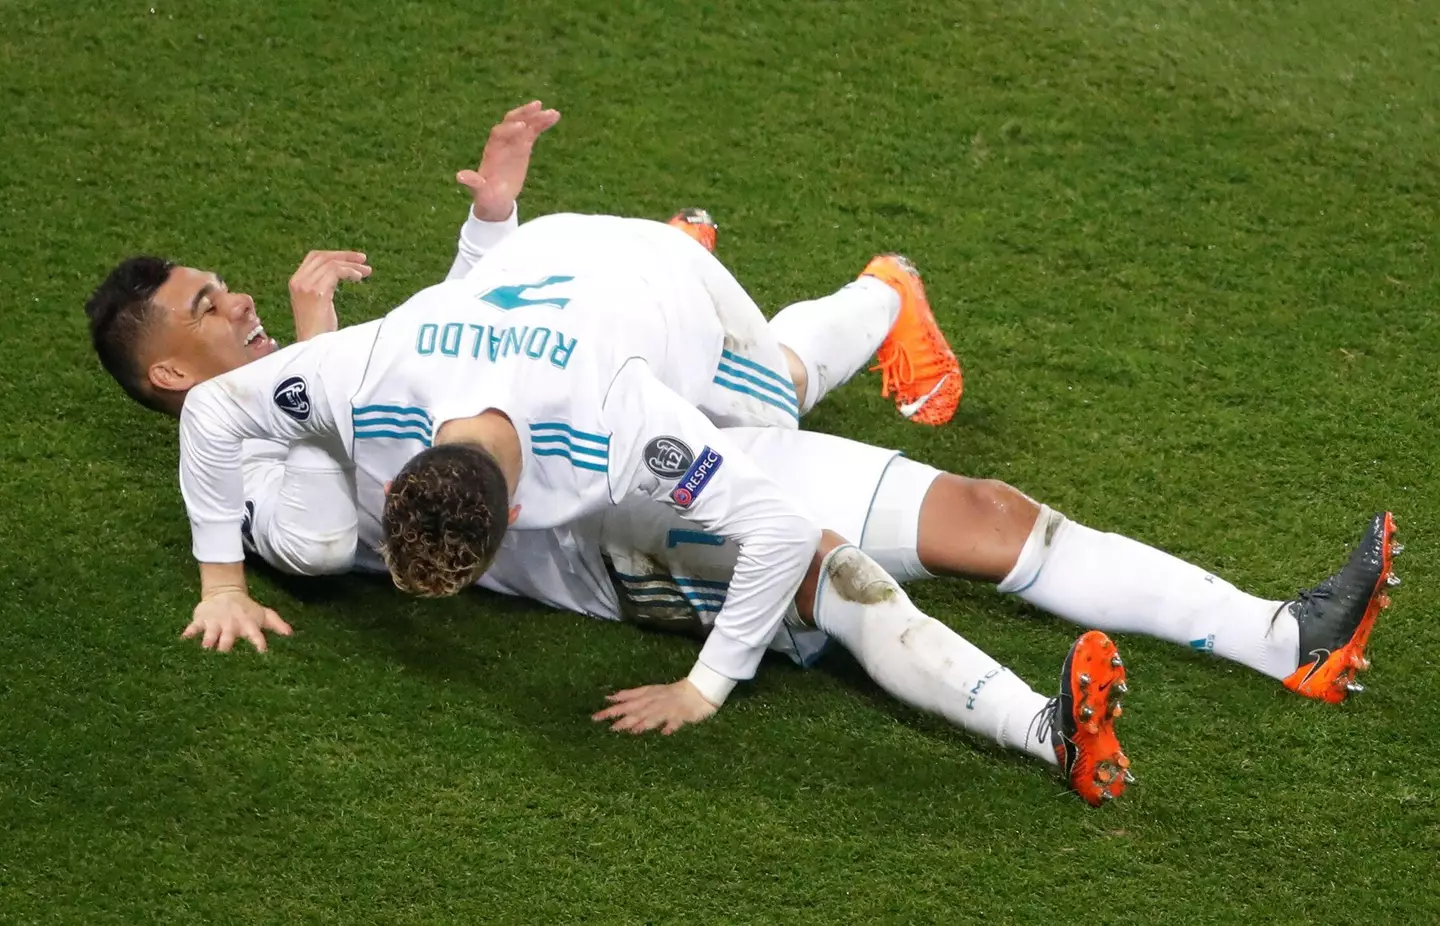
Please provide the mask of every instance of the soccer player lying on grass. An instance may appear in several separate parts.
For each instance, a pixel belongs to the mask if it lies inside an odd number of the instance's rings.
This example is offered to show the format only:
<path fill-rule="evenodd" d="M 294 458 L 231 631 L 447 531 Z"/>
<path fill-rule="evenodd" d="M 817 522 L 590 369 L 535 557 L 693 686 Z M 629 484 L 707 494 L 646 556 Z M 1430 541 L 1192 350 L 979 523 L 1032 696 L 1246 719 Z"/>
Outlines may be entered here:
<path fill-rule="evenodd" d="M 827 435 L 786 429 L 725 429 L 727 463 L 739 453 L 776 478 L 814 523 L 829 525 L 816 561 L 768 644 L 805 666 L 836 638 L 890 695 L 1008 748 L 1060 764 L 1069 785 L 1092 804 L 1120 795 L 1129 779 L 1113 728 L 1125 689 L 1124 667 L 1106 636 L 1091 631 L 1077 641 L 1061 669 L 1060 697 L 1048 700 L 948 627 L 918 611 L 896 584 L 944 575 L 979 578 L 1078 625 L 1154 635 L 1187 646 L 1204 639 L 1210 651 L 1268 674 L 1307 696 L 1338 702 L 1363 659 L 1366 640 L 1384 600 L 1393 525 L 1387 515 L 1376 515 L 1349 561 L 1335 576 L 1291 602 L 1265 601 L 1158 550 L 1072 522 L 1002 483 L 948 474 L 882 449 Z M 507 502 L 482 451 L 443 440 L 402 469 L 380 509 L 381 488 L 363 468 L 348 473 L 317 448 L 276 445 L 250 453 L 245 468 L 249 548 L 283 571 L 314 575 L 351 567 L 371 571 L 390 570 L 401 587 L 427 594 L 453 594 L 473 579 L 481 587 L 591 616 L 705 633 L 725 601 L 739 552 L 731 541 L 695 530 L 672 505 L 632 498 L 593 516 L 551 531 L 504 530 L 504 518 L 487 513 Z M 622 731 L 673 730 L 712 715 L 716 707 L 687 682 L 618 692 L 594 718 Z M 355 489 L 369 504 L 354 506 Z M 855 537 L 861 551 L 840 542 Z"/>
<path fill-rule="evenodd" d="M 202 575 L 202 599 L 189 630 L 226 650 L 239 635 L 264 648 L 264 630 L 289 631 L 278 615 L 252 601 L 245 590 L 240 526 L 243 519 L 242 442 L 250 438 L 319 442 L 334 456 L 389 475 L 445 428 L 496 442 L 516 476 L 517 527 L 547 528 L 572 521 L 631 493 L 653 495 L 678 458 L 641 467 L 641 450 L 674 438 L 707 447 L 716 422 L 790 427 L 828 389 L 846 380 L 878 349 L 917 397 L 896 399 L 910 417 L 932 423 L 948 419 L 959 397 L 959 366 L 936 328 L 914 269 L 893 256 L 874 259 L 859 279 L 829 297 L 789 307 L 770 325 L 731 275 L 689 234 L 644 220 L 562 215 L 535 220 L 511 233 L 463 275 L 422 292 L 385 318 L 277 351 L 259 326 L 249 296 L 229 293 L 215 276 L 145 258 L 123 262 L 88 303 L 94 342 L 106 366 L 134 397 L 181 416 L 181 476 Z M 698 482 L 685 508 L 697 527 L 731 538 L 741 550 L 729 596 L 695 671 L 715 690 L 752 675 L 770 630 L 810 563 L 818 533 L 764 475 L 738 457 L 725 470 L 743 490 L 700 494 Z"/>

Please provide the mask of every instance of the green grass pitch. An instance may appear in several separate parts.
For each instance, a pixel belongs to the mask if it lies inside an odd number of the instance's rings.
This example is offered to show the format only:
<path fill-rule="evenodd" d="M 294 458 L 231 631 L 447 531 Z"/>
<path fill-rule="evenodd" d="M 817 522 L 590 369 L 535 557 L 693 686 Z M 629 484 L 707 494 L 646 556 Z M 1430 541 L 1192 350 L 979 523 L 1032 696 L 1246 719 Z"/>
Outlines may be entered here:
<path fill-rule="evenodd" d="M 1440 922 L 1440 685 L 1436 542 L 1440 522 L 1440 284 L 1435 261 L 1440 195 L 1440 9 L 1428 2 L 1129 0 L 682 2 L 379 3 L 0 0 L 0 412 L 0 923 L 1375 923 Z M 254 591 L 298 627 L 268 655 L 209 656 L 177 639 L 198 591 L 176 482 L 174 425 L 130 406 L 90 355 L 80 303 L 112 261 L 140 249 L 216 269 L 255 297 L 272 332 L 289 332 L 285 279 L 309 247 L 356 247 L 372 256 L 374 279 L 342 294 L 345 320 L 371 319 L 445 273 L 466 203 L 452 182 L 505 108 L 536 96 L 565 114 L 540 146 L 522 208 L 664 215 L 679 205 L 705 204 L 721 221 L 721 255 L 767 310 L 837 288 L 880 249 L 914 256 L 967 370 L 967 395 L 952 426 L 931 431 L 903 423 L 863 375 L 816 412 L 811 427 L 872 441 L 965 473 L 1001 477 L 1093 526 L 1127 532 L 1276 598 L 1313 583 L 1338 564 L 1372 511 L 1393 507 L 1410 550 L 1398 563 L 1405 582 L 1375 633 L 1368 693 L 1339 708 L 1304 702 L 1248 671 L 1149 640 L 1122 638 L 1133 680 L 1121 731 L 1141 783 L 1115 806 L 1088 810 L 1043 769 L 892 706 L 842 657 L 807 673 L 775 661 L 713 721 L 668 740 L 608 736 L 586 719 L 613 687 L 680 677 L 695 645 L 476 595 L 440 604 L 409 601 L 374 579 L 297 583 L 260 575 Z M 918 587 L 917 603 L 1047 690 L 1075 629 L 965 582 Z"/>

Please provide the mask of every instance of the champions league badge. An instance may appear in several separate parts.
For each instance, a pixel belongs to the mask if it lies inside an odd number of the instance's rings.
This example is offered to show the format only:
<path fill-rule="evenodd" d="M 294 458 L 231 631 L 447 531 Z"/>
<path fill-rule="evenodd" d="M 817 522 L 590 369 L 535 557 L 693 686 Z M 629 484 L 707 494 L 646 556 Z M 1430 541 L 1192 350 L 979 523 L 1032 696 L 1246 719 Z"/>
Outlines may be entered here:
<path fill-rule="evenodd" d="M 663 479 L 678 479 L 684 475 L 694 461 L 694 456 L 687 444 L 677 438 L 665 436 L 652 439 L 645 447 L 643 454 L 646 467 L 654 474 Z"/>
<path fill-rule="evenodd" d="M 684 474 L 680 482 L 670 494 L 671 501 L 680 508 L 688 509 L 723 462 L 723 456 L 706 446 Z"/>
<path fill-rule="evenodd" d="M 281 382 L 276 388 L 273 395 L 274 402 L 281 411 L 297 421 L 304 422 L 310 417 L 311 407 L 306 380 L 300 376 L 292 376 Z"/>

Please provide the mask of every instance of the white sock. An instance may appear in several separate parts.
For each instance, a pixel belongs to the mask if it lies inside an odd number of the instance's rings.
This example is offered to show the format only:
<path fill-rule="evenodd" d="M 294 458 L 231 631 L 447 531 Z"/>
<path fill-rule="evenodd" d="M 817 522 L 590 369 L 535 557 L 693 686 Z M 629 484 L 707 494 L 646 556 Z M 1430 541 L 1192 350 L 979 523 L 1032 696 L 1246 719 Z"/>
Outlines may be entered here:
<path fill-rule="evenodd" d="M 919 611 L 895 581 L 880 566 L 854 546 L 844 545 L 830 552 L 822 563 L 814 615 L 816 624 L 847 648 L 881 688 L 905 704 L 939 715 L 951 723 L 1009 748 L 1021 750 L 1053 765 L 1058 763 L 1049 739 L 1037 739 L 1036 715 L 1046 708 L 1047 698 L 1036 692 L 1004 667 L 945 625 Z"/>
<path fill-rule="evenodd" d="M 883 342 L 900 314 L 900 296 L 891 286 L 873 277 L 861 277 L 833 294 L 822 298 L 793 304 L 781 310 L 768 324 L 778 342 L 792 350 L 805 366 L 808 381 L 800 409 L 802 415 L 811 410 L 825 394 L 845 383 L 862 368 Z"/>
<path fill-rule="evenodd" d="M 1109 632 L 1134 632 L 1150 635 L 1235 661 L 1280 680 L 1294 672 L 1298 664 L 1298 623 L 1281 602 L 1257 598 L 1187 562 L 1118 534 L 1096 532 L 1044 506 L 1014 568 L 998 587 L 1071 622 Z"/>

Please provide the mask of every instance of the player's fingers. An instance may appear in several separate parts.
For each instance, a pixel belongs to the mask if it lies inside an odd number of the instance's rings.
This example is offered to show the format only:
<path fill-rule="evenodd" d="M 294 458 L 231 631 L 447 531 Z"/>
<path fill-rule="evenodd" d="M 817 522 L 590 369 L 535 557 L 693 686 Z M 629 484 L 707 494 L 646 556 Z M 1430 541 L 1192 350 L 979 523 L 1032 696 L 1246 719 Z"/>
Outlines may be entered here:
<path fill-rule="evenodd" d="M 208 622 L 205 627 L 204 633 L 201 644 L 204 649 L 212 649 L 220 636 L 221 628 L 218 622 Z"/>
<path fill-rule="evenodd" d="M 360 281 L 371 275 L 372 269 L 369 265 L 350 263 L 334 264 L 334 271 L 339 280 L 354 281 Z"/>
<path fill-rule="evenodd" d="M 296 270 L 295 276 L 312 274 L 329 259 L 331 252 L 324 250 L 311 250 L 307 255 Z"/>
<path fill-rule="evenodd" d="M 473 190 L 477 189 L 484 185 L 484 180 L 478 172 L 473 170 L 461 170 L 456 175 L 456 181 L 463 186 Z"/>
<path fill-rule="evenodd" d="M 307 258 L 307 262 L 300 267 L 292 276 L 289 283 L 291 289 L 303 291 L 314 287 L 323 273 L 326 260 L 322 258 L 311 260 Z"/>
<path fill-rule="evenodd" d="M 676 718 L 672 718 L 665 723 L 661 731 L 663 735 L 668 736 L 676 732 L 685 725 L 685 721 Z"/>
<path fill-rule="evenodd" d="M 335 252 L 324 261 L 318 268 L 320 273 L 333 273 L 337 268 L 346 267 L 368 267 L 364 255 L 345 252 Z"/>
<path fill-rule="evenodd" d="M 665 719 L 663 715 L 656 713 L 648 713 L 642 717 L 639 727 L 635 732 L 640 733 L 648 732 L 659 728 L 665 723 Z"/>
<path fill-rule="evenodd" d="M 236 638 L 236 629 L 231 622 L 227 622 L 219 637 L 216 651 L 223 653 L 228 653 L 232 648 Z"/>
<path fill-rule="evenodd" d="M 617 715 L 613 715 L 610 720 L 609 728 L 611 732 L 626 732 L 631 719 L 626 713 L 622 712 Z"/>
<path fill-rule="evenodd" d="M 644 732 L 643 725 L 643 718 L 637 715 L 630 715 L 615 724 L 612 728 L 613 731 L 628 733 L 634 735 Z"/>
<path fill-rule="evenodd" d="M 329 251 L 316 253 L 320 256 L 309 265 L 298 270 L 292 279 L 311 279 L 323 276 L 332 271 L 335 265 L 365 265 L 367 256 L 362 252 L 346 251 Z"/>
<path fill-rule="evenodd" d="M 201 633 L 204 628 L 203 624 L 199 619 L 195 619 L 187 626 L 182 633 L 182 639 L 189 639 Z"/>
<path fill-rule="evenodd" d="M 268 646 L 264 633 L 260 627 L 252 624 L 244 627 L 241 632 L 241 636 L 252 644 L 257 652 L 263 653 L 267 651 Z"/>
<path fill-rule="evenodd" d="M 278 613 L 271 609 L 266 609 L 262 623 L 263 628 L 269 630 L 276 632 L 282 635 L 289 636 L 293 634 L 293 629 L 289 624 L 279 617 Z"/>
<path fill-rule="evenodd" d="M 626 704 L 614 704 L 601 710 L 592 715 L 592 718 L 597 721 L 605 721 L 623 717 L 632 712 L 632 707 Z"/>
<path fill-rule="evenodd" d="M 648 692 L 650 686 L 643 686 L 639 688 L 622 690 L 607 696 L 607 700 L 613 703 L 624 703 L 635 699 L 643 695 Z"/>
<path fill-rule="evenodd" d="M 534 135 L 539 135 L 550 129 L 560 120 L 561 116 L 557 110 L 551 109 L 536 114 L 533 118 L 527 120 L 527 125 L 529 125 Z"/>
<path fill-rule="evenodd" d="M 502 123 L 506 123 L 518 120 L 523 120 L 532 114 L 538 112 L 542 106 L 541 101 L 535 100 L 522 105 L 507 112 Z"/>

